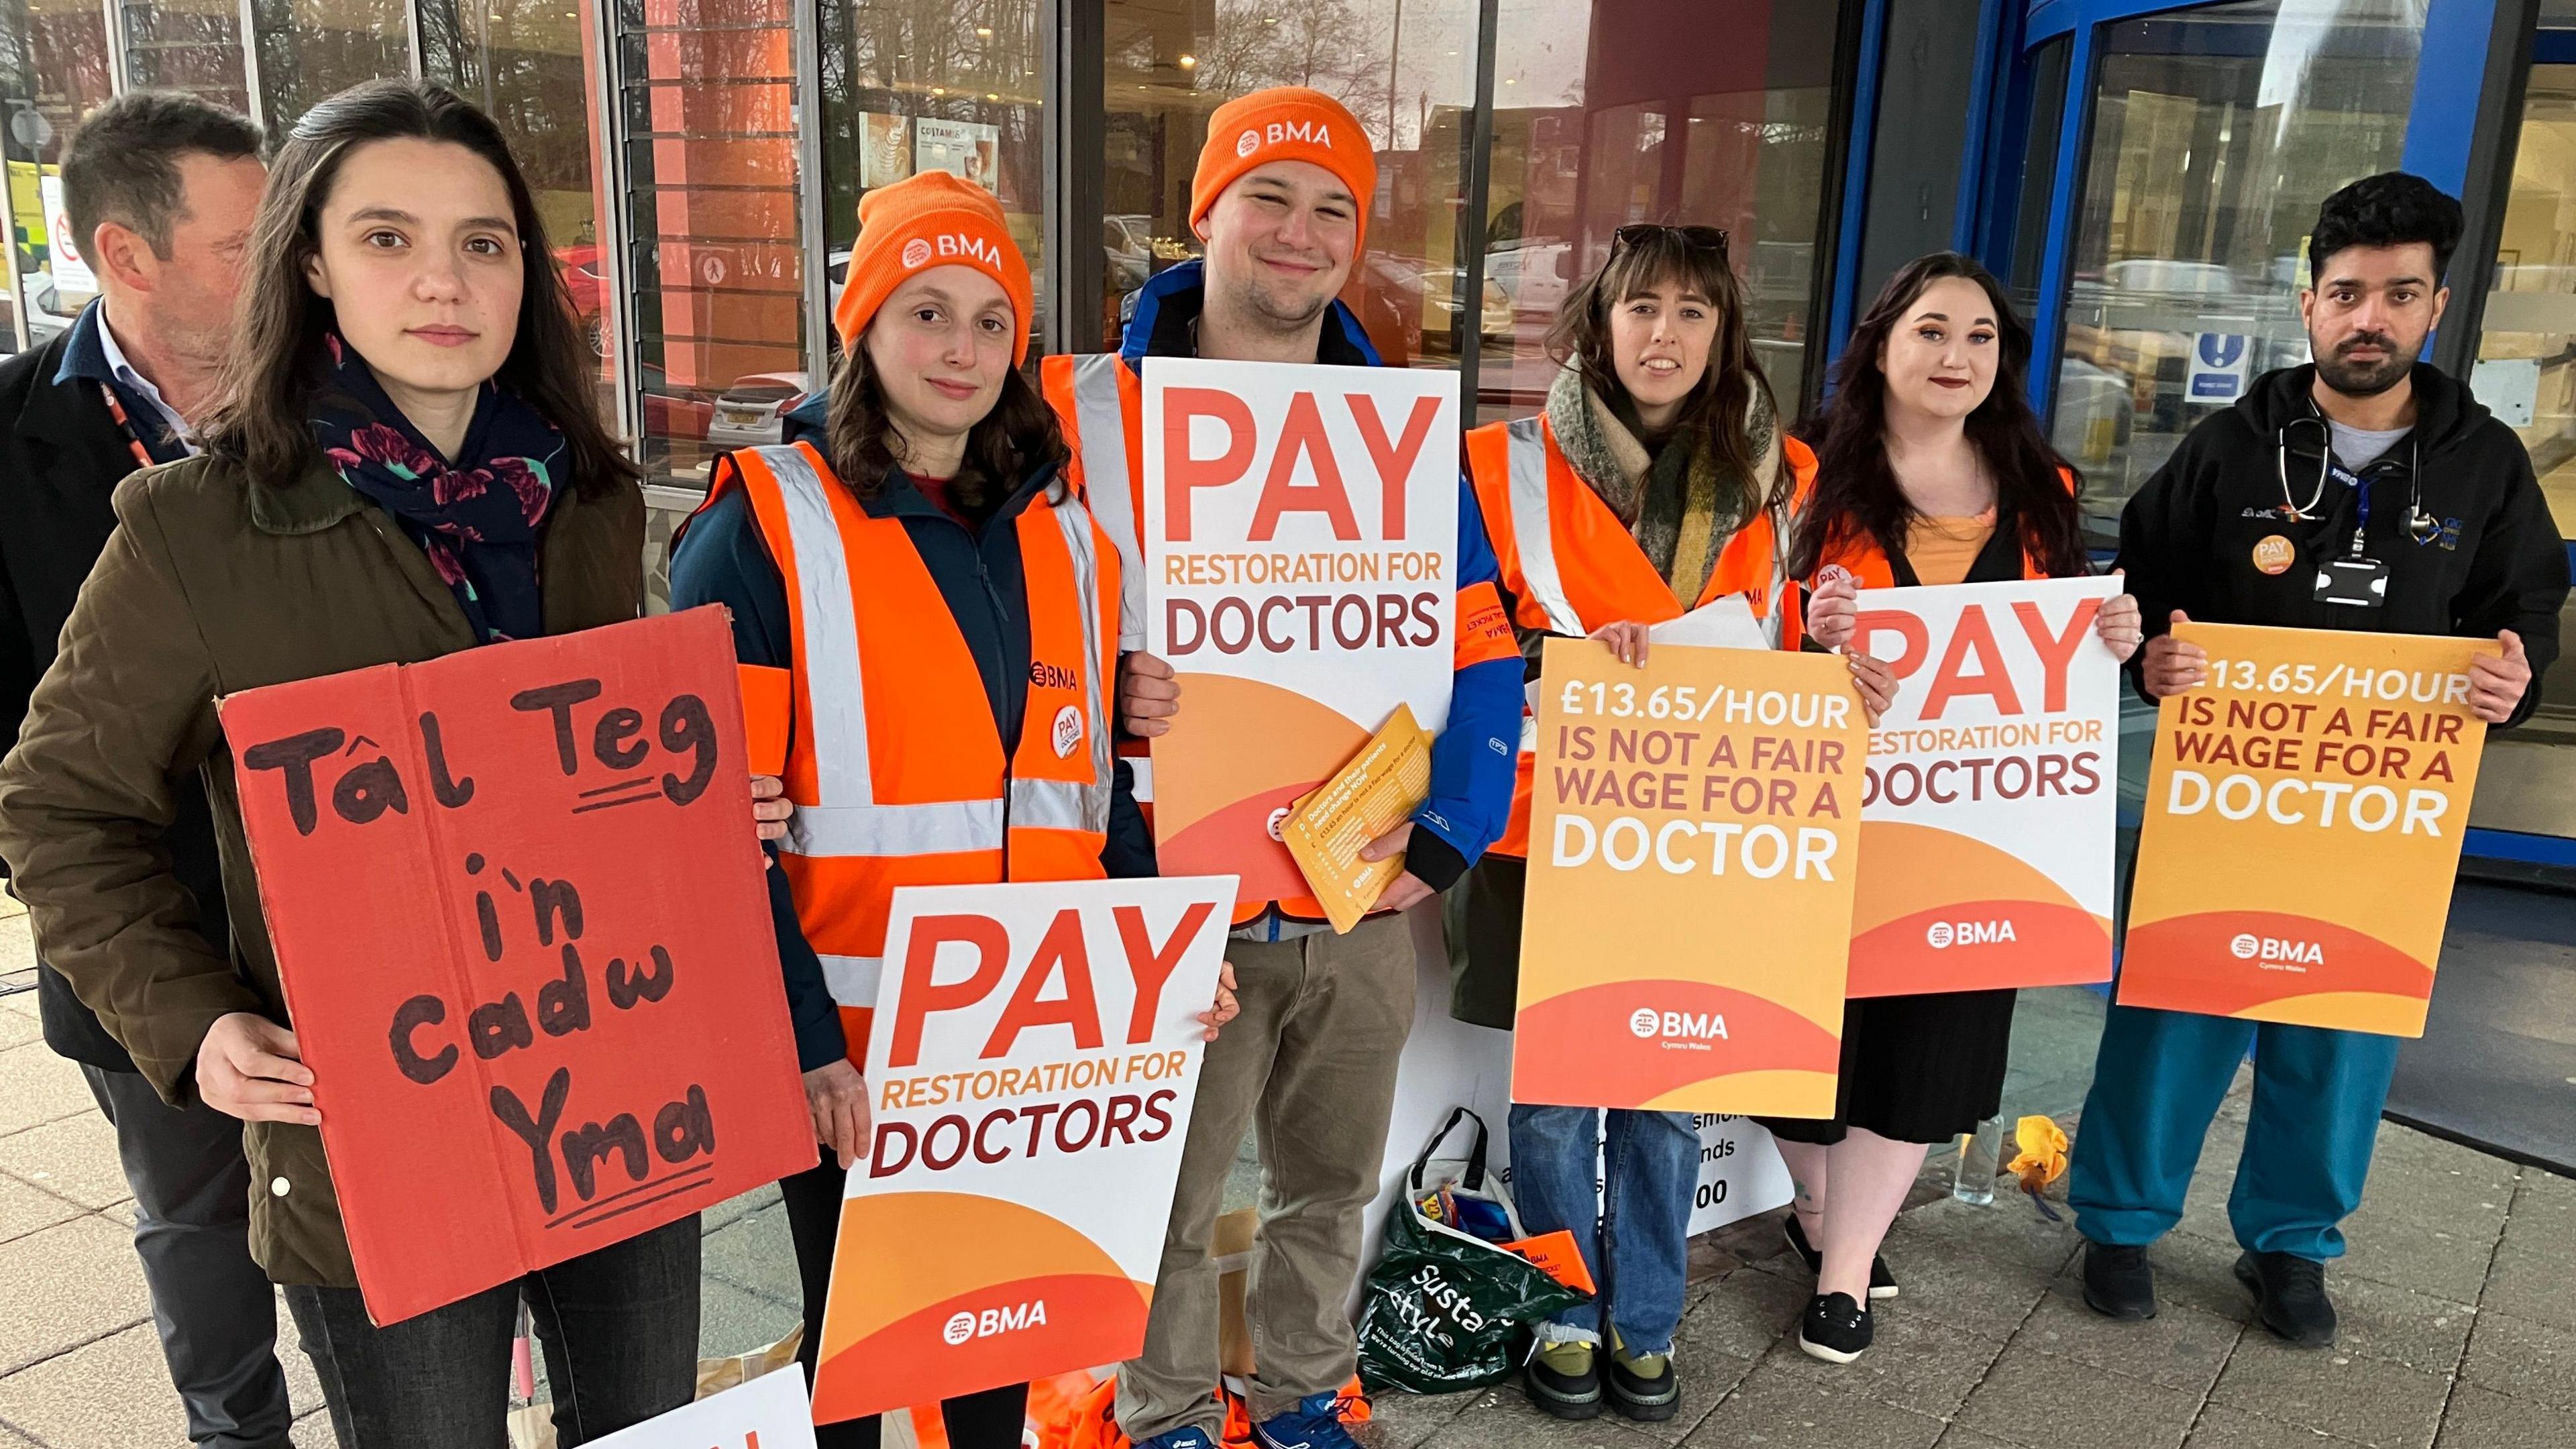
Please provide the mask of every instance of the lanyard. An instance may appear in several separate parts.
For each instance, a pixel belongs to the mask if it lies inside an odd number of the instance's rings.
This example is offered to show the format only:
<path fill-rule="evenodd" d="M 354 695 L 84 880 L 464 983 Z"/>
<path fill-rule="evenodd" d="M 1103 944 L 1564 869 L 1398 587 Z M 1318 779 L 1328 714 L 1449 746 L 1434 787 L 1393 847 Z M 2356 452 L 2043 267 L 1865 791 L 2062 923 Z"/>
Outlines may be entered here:
<path fill-rule="evenodd" d="M 2333 478 L 2352 490 L 2356 501 L 2357 523 L 2350 543 L 2349 556 L 2357 559 L 2364 556 L 2366 534 L 2372 510 L 2372 494 L 2368 480 L 2352 472 L 2329 456 L 2327 470 Z"/>
<path fill-rule="evenodd" d="M 130 450 L 140 467 L 147 468 L 157 466 L 157 462 L 137 431 L 114 388 L 104 383 L 99 383 L 99 389 L 112 418 L 124 433 Z"/>

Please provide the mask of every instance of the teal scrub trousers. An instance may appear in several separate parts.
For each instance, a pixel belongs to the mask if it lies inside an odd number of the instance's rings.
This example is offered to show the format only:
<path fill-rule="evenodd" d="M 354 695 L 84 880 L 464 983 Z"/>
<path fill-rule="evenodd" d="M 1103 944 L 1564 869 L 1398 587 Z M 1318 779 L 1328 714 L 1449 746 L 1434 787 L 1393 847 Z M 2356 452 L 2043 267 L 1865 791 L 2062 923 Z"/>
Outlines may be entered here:
<path fill-rule="evenodd" d="M 2089 1240 L 2111 1246 L 2146 1246 L 2178 1222 L 2206 1133 L 2248 1050 L 2253 1047 L 2255 1076 L 2250 1119 L 2228 1206 L 2237 1241 L 2248 1250 L 2326 1261 L 2344 1253 L 2339 1222 L 2359 1205 L 2400 1043 L 2394 1037 L 2112 1005 L 2072 1154 L 2068 1195 L 2078 1230 Z"/>

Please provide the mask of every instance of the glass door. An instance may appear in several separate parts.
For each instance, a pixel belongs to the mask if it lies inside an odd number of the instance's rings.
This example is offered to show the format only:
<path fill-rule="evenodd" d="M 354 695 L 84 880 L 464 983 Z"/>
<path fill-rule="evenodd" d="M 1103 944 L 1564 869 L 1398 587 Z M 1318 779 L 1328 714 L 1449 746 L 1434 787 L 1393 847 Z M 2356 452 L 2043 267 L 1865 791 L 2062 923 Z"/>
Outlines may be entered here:
<path fill-rule="evenodd" d="M 2536 64 L 2530 71 L 2507 207 L 2483 318 L 2472 388 L 2479 399 L 2515 429 L 2529 451 L 2562 538 L 2576 540 L 2576 64 Z M 2576 743 L 2576 668 L 2561 664 L 2547 676 L 2541 726 Z M 2576 641 L 2573 616 L 2563 621 L 2562 640 Z"/>
<path fill-rule="evenodd" d="M 2054 420 L 2055 438 L 2088 477 L 2087 508 L 2097 524 L 2115 527 L 2118 511 L 2199 421 L 2236 400 L 2255 375 L 2307 360 L 2296 296 L 2305 279 L 2304 244 L 2323 197 L 2357 178 L 2396 168 L 2402 156 L 2428 0 L 2239 0 L 2120 22 L 2104 29 L 2073 244 Z"/>

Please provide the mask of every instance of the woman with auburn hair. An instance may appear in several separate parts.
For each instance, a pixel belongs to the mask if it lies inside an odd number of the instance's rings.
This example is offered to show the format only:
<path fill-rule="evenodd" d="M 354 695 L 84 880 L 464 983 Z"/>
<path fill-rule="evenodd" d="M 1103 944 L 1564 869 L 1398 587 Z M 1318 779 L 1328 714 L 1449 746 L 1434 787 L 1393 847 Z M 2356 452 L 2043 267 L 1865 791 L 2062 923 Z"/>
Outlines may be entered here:
<path fill-rule="evenodd" d="M 1857 325 L 1838 364 L 1822 421 L 1816 485 L 1791 541 L 1789 569 L 1818 587 L 1808 621 L 1812 636 L 1829 647 L 1846 643 L 1857 629 L 1853 583 L 1871 589 L 2091 575 L 2077 503 L 2080 478 L 2046 441 L 2023 391 L 2032 339 L 1993 276 L 1972 259 L 1947 251 L 1916 260 L 1894 274 Z M 1999 1113 L 2016 992 L 2009 989 L 1856 999 L 1846 1004 L 1837 1110 L 1832 1119 L 1764 1119 L 1790 1169 L 1796 1194 L 1786 1236 L 1819 1280 L 1800 1327 L 1801 1349 L 1827 1362 L 1851 1363 L 1873 1340 L 1870 1300 L 1895 1296 L 1899 1288 L 1877 1251 L 1932 1143 L 1949 1141 Z M 2138 603 L 2124 593 L 2101 608 L 2094 627 L 2124 662 L 2143 639 Z"/>

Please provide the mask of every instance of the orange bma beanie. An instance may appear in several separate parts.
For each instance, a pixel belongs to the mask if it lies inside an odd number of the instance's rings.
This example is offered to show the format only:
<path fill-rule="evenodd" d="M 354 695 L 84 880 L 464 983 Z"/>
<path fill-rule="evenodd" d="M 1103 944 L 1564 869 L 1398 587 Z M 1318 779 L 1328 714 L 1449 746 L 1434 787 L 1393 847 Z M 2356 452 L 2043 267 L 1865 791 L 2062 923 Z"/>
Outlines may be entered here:
<path fill-rule="evenodd" d="M 1015 316 L 1015 365 L 1024 361 L 1033 314 L 1033 291 L 1030 270 L 1010 234 L 999 202 L 989 191 L 944 171 L 929 171 L 868 192 L 858 203 L 859 232 L 832 319 L 845 348 L 854 347 L 888 297 L 914 274 L 936 266 L 965 265 L 992 277 L 1009 297 Z"/>
<path fill-rule="evenodd" d="M 1189 220 L 1194 229 L 1228 186 L 1259 166 L 1281 160 L 1309 162 L 1334 174 L 1349 188 L 1356 202 L 1357 232 L 1362 238 L 1376 185 L 1377 167 L 1371 143 L 1359 122 L 1341 103 L 1319 91 L 1302 87 L 1277 87 L 1252 93 L 1221 105 L 1209 118 L 1208 133 L 1194 176 Z"/>

